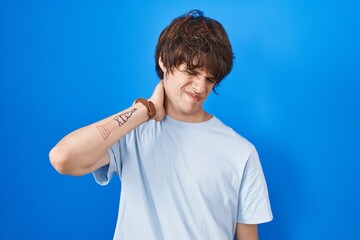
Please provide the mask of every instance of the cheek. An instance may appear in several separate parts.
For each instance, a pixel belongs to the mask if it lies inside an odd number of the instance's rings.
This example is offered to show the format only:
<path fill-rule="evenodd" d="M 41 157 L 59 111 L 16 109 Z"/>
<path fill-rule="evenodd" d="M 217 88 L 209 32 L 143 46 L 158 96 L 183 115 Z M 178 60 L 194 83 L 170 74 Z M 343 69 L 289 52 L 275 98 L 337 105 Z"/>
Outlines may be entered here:
<path fill-rule="evenodd" d="M 176 94 L 176 89 L 174 85 L 175 84 L 170 83 L 172 82 L 170 81 L 174 79 L 166 79 L 168 80 L 164 82 L 164 86 L 165 94 L 166 94 L 168 98 L 173 98 L 177 93 Z"/>
<path fill-rule="evenodd" d="M 181 88 L 178 82 L 177 83 L 177 79 L 168 78 L 164 83 L 164 87 L 165 91 L 171 92 L 173 93 L 178 92 Z"/>
<path fill-rule="evenodd" d="M 208 85 L 206 89 L 207 95 L 209 95 L 210 94 L 212 90 L 214 85 L 212 84 L 213 85 Z"/>

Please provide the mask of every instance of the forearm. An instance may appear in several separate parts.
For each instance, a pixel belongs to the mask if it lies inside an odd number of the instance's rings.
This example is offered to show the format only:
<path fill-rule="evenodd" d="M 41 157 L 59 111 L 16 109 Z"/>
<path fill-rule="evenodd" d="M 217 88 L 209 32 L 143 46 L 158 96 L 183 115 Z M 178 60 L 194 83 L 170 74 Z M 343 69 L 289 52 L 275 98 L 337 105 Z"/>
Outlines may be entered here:
<path fill-rule="evenodd" d="M 125 110 L 102 120 L 74 131 L 64 137 L 50 152 L 50 161 L 56 170 L 63 174 L 76 175 L 83 175 L 94 170 L 96 168 L 106 164 L 104 161 L 104 154 L 107 154 L 107 149 L 111 147 L 114 143 L 124 136 L 129 132 L 149 119 L 147 108 L 142 103 L 138 103 Z M 98 162 L 102 160 L 102 164 Z"/>

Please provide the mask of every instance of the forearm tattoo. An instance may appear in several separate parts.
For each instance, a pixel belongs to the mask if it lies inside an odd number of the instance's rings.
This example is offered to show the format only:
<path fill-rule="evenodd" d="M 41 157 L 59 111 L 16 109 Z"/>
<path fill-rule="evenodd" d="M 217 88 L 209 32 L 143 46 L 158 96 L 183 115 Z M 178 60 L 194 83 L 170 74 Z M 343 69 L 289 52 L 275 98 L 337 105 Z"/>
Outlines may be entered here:
<path fill-rule="evenodd" d="M 116 116 L 106 123 L 105 124 L 96 126 L 96 127 L 98 130 L 102 135 L 105 141 L 107 139 L 111 132 L 112 132 L 116 129 L 124 125 L 132 115 L 132 114 L 138 109 L 134 108 L 133 109 L 127 112 L 122 113 Z"/>

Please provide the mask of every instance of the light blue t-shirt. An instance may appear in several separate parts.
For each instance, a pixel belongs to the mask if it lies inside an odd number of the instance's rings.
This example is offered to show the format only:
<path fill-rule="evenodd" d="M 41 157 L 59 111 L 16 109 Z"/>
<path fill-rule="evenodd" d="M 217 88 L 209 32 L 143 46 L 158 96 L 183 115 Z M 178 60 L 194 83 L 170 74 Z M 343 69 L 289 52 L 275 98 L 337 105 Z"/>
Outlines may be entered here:
<path fill-rule="evenodd" d="M 137 239 L 158 240 L 178 239 L 185 240 L 233 239 L 237 223 L 257 224 L 273 220 L 266 183 L 258 156 L 254 146 L 215 117 L 205 122 L 199 123 L 188 123 L 177 121 L 167 116 L 160 122 L 150 121 L 143 124 L 129 133 L 112 146 L 108 151 L 110 158 L 109 164 L 93 172 L 97 182 L 105 186 L 116 172 L 120 177 L 122 185 L 117 224 L 114 239 L 129 240 Z"/>

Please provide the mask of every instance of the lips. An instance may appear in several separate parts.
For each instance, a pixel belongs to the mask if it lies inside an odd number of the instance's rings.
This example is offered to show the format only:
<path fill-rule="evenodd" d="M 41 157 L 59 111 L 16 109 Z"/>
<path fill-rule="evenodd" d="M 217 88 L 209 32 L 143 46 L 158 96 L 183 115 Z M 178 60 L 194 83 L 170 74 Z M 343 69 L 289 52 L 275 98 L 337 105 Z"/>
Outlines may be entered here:
<path fill-rule="evenodd" d="M 186 92 L 186 93 L 192 100 L 196 102 L 200 102 L 202 99 L 201 95 L 190 92 Z"/>

